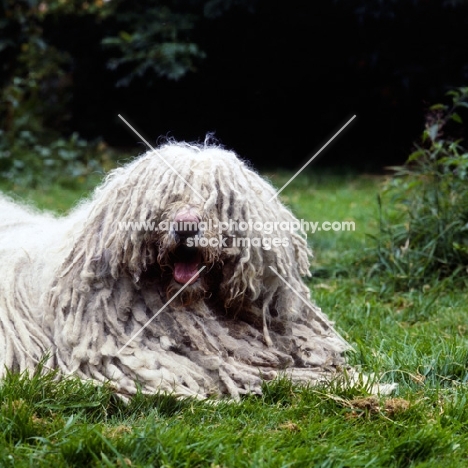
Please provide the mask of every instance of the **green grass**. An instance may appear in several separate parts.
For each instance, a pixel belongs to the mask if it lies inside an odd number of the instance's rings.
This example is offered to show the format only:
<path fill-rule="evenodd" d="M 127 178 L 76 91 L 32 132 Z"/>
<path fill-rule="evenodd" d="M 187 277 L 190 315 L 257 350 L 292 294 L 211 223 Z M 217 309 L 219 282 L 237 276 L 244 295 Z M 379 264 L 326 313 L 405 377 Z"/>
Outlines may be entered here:
<path fill-rule="evenodd" d="M 339 330 L 354 347 L 350 362 L 386 382 L 396 382 L 400 385 L 395 395 L 380 398 L 370 397 L 364 388 L 342 389 L 332 386 L 300 387 L 283 380 L 265 385 L 263 397 L 249 396 L 238 403 L 179 401 L 169 396 L 137 396 L 128 406 L 115 397 L 109 389 L 70 379 L 57 382 L 53 374 L 26 376 L 10 374 L 0 387 L 0 466 L 24 467 L 72 466 L 211 467 L 466 467 L 468 463 L 468 326 L 466 322 L 468 295 L 464 290 L 457 290 L 448 282 L 426 285 L 420 289 L 396 293 L 374 279 L 368 278 L 360 256 L 370 245 L 366 233 L 376 233 L 378 178 L 362 176 L 309 175 L 300 176 L 282 194 L 282 198 L 301 219 L 317 221 L 355 220 L 356 232 L 318 232 L 309 238 L 316 255 L 310 286 L 314 299 L 336 323 Z M 29 192 L 28 196 L 44 207 L 63 210 L 75 203 L 81 191 L 63 191 L 53 187 L 38 193 Z M 289 174 L 272 174 L 271 179 L 279 188 L 288 178 Z"/>
<path fill-rule="evenodd" d="M 19 202 L 24 202 L 35 205 L 41 209 L 51 210 L 61 214 L 65 213 L 77 203 L 81 199 L 89 195 L 91 190 L 102 180 L 103 174 L 93 174 L 91 177 L 81 180 L 67 187 L 56 185 L 48 185 L 31 188 L 20 184 L 16 184 L 10 181 L 0 179 L 0 191 L 7 194 Z"/>
<path fill-rule="evenodd" d="M 327 267 L 337 270 L 342 265 L 347 265 L 355 256 L 356 252 L 368 246 L 368 234 L 376 234 L 378 226 L 377 191 L 381 179 L 375 176 L 365 175 L 358 175 L 310 174 L 302 174 L 291 183 L 281 194 L 281 200 L 290 207 L 297 217 L 308 221 L 319 222 L 320 226 L 324 221 L 332 222 L 353 221 L 355 225 L 355 231 L 318 231 L 309 234 L 308 239 L 313 250 L 315 259 L 313 267 L 315 270 Z M 289 178 L 291 174 L 274 174 L 269 177 L 270 181 L 277 187 L 281 187 Z"/>

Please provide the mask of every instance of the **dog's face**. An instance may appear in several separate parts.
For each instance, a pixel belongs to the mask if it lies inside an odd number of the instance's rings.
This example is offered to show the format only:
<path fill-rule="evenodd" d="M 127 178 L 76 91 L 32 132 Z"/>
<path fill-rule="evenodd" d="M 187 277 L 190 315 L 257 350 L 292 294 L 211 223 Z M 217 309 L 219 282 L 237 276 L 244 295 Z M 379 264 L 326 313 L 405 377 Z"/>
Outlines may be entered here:
<path fill-rule="evenodd" d="M 168 299 L 178 296 L 173 305 L 188 306 L 202 300 L 218 301 L 220 286 L 223 282 L 229 269 L 228 265 L 236 262 L 238 251 L 229 247 L 232 243 L 228 235 L 219 230 L 215 213 L 203 213 L 199 204 L 181 202 L 175 202 L 166 209 L 159 220 L 155 222 L 159 229 L 147 237 L 146 243 L 153 246 L 156 251 L 154 256 L 155 262 L 147 266 L 140 279 L 144 283 L 149 281 L 160 284 L 165 291 Z"/>
<path fill-rule="evenodd" d="M 175 282 L 183 285 L 196 283 L 198 281 L 202 266 L 202 257 L 201 252 L 194 240 L 202 238 L 201 221 L 201 217 L 197 208 L 189 205 L 184 205 L 175 214 L 170 227 L 171 235 L 177 245 L 173 252 L 170 256 L 173 269 L 173 278 Z"/>

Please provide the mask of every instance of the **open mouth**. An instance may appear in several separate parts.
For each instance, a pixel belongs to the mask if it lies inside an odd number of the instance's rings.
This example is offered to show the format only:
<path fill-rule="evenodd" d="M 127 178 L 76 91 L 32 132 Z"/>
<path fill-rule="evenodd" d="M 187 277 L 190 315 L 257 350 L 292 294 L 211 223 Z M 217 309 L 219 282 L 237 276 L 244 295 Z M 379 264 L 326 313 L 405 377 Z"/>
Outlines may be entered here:
<path fill-rule="evenodd" d="M 184 245 L 179 245 L 174 253 L 174 265 L 173 276 L 175 281 L 181 284 L 193 284 L 198 280 L 199 276 L 198 271 L 199 271 L 202 258 L 197 248 Z"/>

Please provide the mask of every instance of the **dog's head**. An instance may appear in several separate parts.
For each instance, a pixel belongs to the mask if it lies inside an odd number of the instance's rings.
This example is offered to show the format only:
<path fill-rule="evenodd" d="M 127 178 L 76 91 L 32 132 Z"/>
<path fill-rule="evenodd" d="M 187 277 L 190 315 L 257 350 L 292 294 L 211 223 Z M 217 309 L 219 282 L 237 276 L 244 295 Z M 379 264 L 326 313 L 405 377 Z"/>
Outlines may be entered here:
<path fill-rule="evenodd" d="M 226 241 L 221 235 L 217 236 L 213 223 L 217 224 L 216 217 L 203 211 L 203 207 L 177 201 L 170 204 L 158 220 L 154 222 L 154 230 L 152 234 L 146 236 L 145 244 L 154 248 L 153 260 L 142 272 L 138 281 L 145 285 L 157 283 L 166 293 L 168 299 L 178 296 L 174 304 L 186 306 L 200 300 L 206 300 L 217 294 L 224 278 L 223 271 L 224 262 L 229 260 L 234 261 L 233 256 L 223 247 L 227 246 Z"/>
<path fill-rule="evenodd" d="M 212 145 L 167 144 L 112 172 L 94 194 L 80 240 L 76 245 L 68 264 L 73 264 L 79 257 L 82 270 L 79 275 L 90 284 L 96 277 L 117 279 L 123 276 L 131 277 L 137 288 L 159 287 L 170 299 L 184 289 L 175 303 L 184 305 L 202 300 L 215 301 L 227 309 L 246 301 L 261 303 L 265 290 L 273 291 L 278 288 L 279 281 L 269 267 L 297 283 L 301 276 L 307 275 L 309 251 L 302 230 L 282 230 L 277 224 L 298 221 L 276 196 L 274 188 L 233 153 Z M 262 229 L 267 222 L 269 230 Z"/>

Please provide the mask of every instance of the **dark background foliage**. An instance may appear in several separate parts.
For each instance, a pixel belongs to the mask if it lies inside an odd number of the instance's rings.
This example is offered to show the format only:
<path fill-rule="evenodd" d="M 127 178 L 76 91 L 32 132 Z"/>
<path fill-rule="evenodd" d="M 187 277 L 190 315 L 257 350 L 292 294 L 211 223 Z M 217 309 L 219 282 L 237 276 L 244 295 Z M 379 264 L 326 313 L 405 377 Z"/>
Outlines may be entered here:
<path fill-rule="evenodd" d="M 176 0 L 46 1 L 1 1 L 0 16 L 1 111 L 3 151 L 0 167 L 12 168 L 13 148 L 20 139 L 26 140 L 22 148 L 47 148 L 54 139 L 78 135 L 87 142 L 99 139 L 114 147 L 132 147 L 135 153 L 144 151 L 137 138 L 116 116 L 121 113 L 154 145 L 160 136 L 188 140 L 203 140 L 207 132 L 258 166 L 299 167 L 355 113 L 357 118 L 314 164 L 381 170 L 385 165 L 402 163 L 411 151 L 411 143 L 423 128 L 425 112 L 432 103 L 439 102 L 449 89 L 468 83 L 468 2 L 433 0 L 331 0 L 320 2 L 293 0 Z"/>

